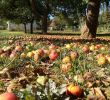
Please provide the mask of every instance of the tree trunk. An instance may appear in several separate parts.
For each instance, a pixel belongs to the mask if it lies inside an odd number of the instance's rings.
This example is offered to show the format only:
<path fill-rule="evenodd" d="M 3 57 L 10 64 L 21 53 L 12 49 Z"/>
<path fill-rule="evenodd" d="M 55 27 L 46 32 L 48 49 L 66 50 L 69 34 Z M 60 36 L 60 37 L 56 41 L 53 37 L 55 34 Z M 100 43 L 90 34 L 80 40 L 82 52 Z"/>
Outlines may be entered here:
<path fill-rule="evenodd" d="M 36 4 L 37 4 L 37 1 L 35 0 L 29 0 L 30 2 L 31 7 L 32 11 L 36 17 L 42 18 L 41 17 L 41 15 L 39 11 L 38 13 L 38 8 Z"/>
<path fill-rule="evenodd" d="M 48 25 L 47 20 L 48 22 L 48 17 L 49 5 L 49 1 L 47 0 L 45 0 L 45 4 L 46 6 L 44 15 L 42 17 L 42 33 L 45 34 L 47 33 Z"/>
<path fill-rule="evenodd" d="M 24 32 L 27 33 L 27 30 L 26 23 L 24 23 Z"/>
<path fill-rule="evenodd" d="M 47 14 L 45 14 L 42 18 L 42 34 L 46 34 L 47 32 Z"/>
<path fill-rule="evenodd" d="M 96 36 L 96 34 L 98 23 L 99 10 L 100 6 L 100 0 L 89 0 L 88 2 L 87 11 L 86 22 L 82 29 L 82 32 L 81 37 L 84 38 L 95 38 Z"/>
<path fill-rule="evenodd" d="M 109 14 L 110 16 L 109 12 L 110 14 L 109 9 L 109 1 L 106 1 L 106 29 L 108 29 L 109 25 Z"/>
<path fill-rule="evenodd" d="M 44 5 L 45 3 L 45 6 L 43 10 L 41 10 L 38 6 L 38 2 L 39 4 L 38 0 L 29 0 L 30 2 L 31 7 L 33 12 L 36 17 L 40 17 L 42 21 L 42 27 L 41 25 L 42 29 L 42 34 L 46 34 L 47 32 L 47 25 L 48 27 L 47 22 L 49 9 L 49 1 L 47 0 L 45 0 Z"/>
<path fill-rule="evenodd" d="M 33 19 L 30 23 L 30 33 L 33 34 Z"/>

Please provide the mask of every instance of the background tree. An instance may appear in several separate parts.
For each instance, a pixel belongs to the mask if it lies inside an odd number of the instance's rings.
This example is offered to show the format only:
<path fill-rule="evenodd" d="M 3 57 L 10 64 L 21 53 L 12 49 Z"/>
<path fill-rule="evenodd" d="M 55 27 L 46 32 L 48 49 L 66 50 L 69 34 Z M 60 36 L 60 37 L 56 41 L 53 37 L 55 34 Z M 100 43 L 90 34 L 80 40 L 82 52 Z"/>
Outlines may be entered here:
<path fill-rule="evenodd" d="M 82 32 L 81 37 L 84 38 L 95 38 L 96 36 L 96 34 L 98 23 L 99 10 L 100 6 L 100 0 L 89 0 L 88 2 L 87 9 L 86 22 L 82 30 Z"/>
<path fill-rule="evenodd" d="M 84 4 L 82 0 L 64 0 L 66 1 L 60 0 L 30 0 L 30 2 L 32 9 L 33 12 L 36 17 L 40 17 L 42 21 L 42 33 L 47 33 L 47 26 L 49 25 L 47 25 L 49 13 L 50 14 L 54 16 L 59 16 L 57 15 L 62 14 L 64 19 L 70 24 L 73 24 L 71 23 L 75 21 L 74 20 L 78 19 L 77 22 L 79 19 L 79 17 L 84 9 L 84 5 L 83 7 Z"/>
<path fill-rule="evenodd" d="M 24 25 L 25 34 L 27 32 L 26 29 L 26 24 L 29 23 L 30 23 L 30 33 L 33 33 L 33 25 L 34 17 L 30 7 L 30 3 L 28 1 L 26 2 L 23 0 L 15 0 L 17 1 L 11 0 L 1 0 L 0 5 L 1 5 L 0 8 L 0 16 L 1 18 L 5 18 L 6 20 L 10 20 L 16 23 L 23 23 Z"/>
<path fill-rule="evenodd" d="M 21 0 L 16 0 L 15 4 L 16 8 L 15 7 L 14 12 L 16 16 L 17 17 L 13 20 L 16 22 L 25 24 L 24 25 L 25 33 L 27 33 L 26 26 L 27 23 L 30 23 L 30 32 L 32 35 L 33 31 L 33 27 L 34 17 L 30 7 L 29 2 L 25 2 Z"/>
<path fill-rule="evenodd" d="M 33 12 L 36 17 L 39 17 L 42 21 L 42 33 L 47 33 L 47 28 L 48 24 L 47 24 L 49 12 L 50 10 L 49 11 L 50 7 L 49 8 L 50 3 L 49 0 L 30 0 L 31 7 Z"/>

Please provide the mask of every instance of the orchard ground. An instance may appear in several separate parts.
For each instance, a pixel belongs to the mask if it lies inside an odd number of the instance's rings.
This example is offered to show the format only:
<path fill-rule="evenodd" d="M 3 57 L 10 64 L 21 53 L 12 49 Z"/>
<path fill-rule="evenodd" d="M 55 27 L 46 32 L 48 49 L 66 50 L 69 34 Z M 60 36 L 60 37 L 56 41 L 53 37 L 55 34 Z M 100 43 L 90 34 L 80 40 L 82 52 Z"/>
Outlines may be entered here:
<path fill-rule="evenodd" d="M 0 93 L 3 93 L 7 91 L 12 92 L 16 94 L 20 100 L 35 100 L 39 98 L 41 100 L 64 100 L 68 98 L 70 100 L 85 100 L 83 99 L 92 100 L 109 100 L 110 98 L 110 43 L 107 41 L 109 37 L 109 35 L 107 36 L 103 34 L 100 35 L 100 39 L 88 40 L 79 39 L 78 36 L 72 35 L 72 37 L 67 35 L 60 36 L 58 35 L 37 35 L 25 34 L 22 32 L 8 32 L 4 30 L 0 32 L 0 39 L 2 39 L 0 42 Z M 105 37 L 106 41 L 102 41 L 103 36 Z M 55 32 L 58 33 L 60 32 Z"/>

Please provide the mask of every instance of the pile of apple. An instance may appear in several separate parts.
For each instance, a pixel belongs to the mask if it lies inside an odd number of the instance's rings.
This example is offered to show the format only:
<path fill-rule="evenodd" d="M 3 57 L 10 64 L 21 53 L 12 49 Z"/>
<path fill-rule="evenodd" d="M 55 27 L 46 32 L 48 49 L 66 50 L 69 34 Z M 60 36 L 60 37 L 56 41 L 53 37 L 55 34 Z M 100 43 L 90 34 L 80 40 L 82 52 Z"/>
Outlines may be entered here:
<path fill-rule="evenodd" d="M 65 44 L 65 46 L 63 47 L 57 46 L 53 44 L 51 44 L 47 47 L 49 48 L 39 48 L 35 49 L 35 47 L 33 50 L 29 50 L 29 46 L 33 46 L 34 48 L 35 44 L 32 42 L 31 42 L 26 46 L 25 47 L 22 45 L 16 45 L 6 46 L 8 47 L 4 46 L 3 48 L 0 48 L 0 56 L 1 58 L 4 57 L 14 58 L 20 56 L 22 58 L 27 58 L 25 57 L 31 58 L 35 58 L 33 59 L 37 62 L 39 58 L 44 56 L 48 56 L 51 61 L 52 61 L 56 60 L 59 55 L 59 52 L 62 53 L 62 49 L 64 49 L 64 48 L 68 50 L 69 54 L 69 55 L 64 56 L 62 59 L 62 63 L 63 63 L 62 67 L 66 66 L 70 67 L 71 66 L 70 62 L 78 57 L 79 54 L 80 56 L 80 53 L 78 52 L 80 51 L 85 54 L 94 53 L 98 51 L 99 52 L 95 55 L 93 55 L 97 57 L 96 58 L 98 65 L 102 65 L 106 63 L 110 63 L 110 54 L 106 54 L 103 52 L 108 50 L 108 47 L 101 44 L 94 44 L 90 45 L 92 44 L 87 45 L 87 44 L 84 45 L 76 43 L 70 44 Z M 75 49 L 75 45 L 78 49 L 79 47 L 79 51 L 78 50 L 73 50 L 74 47 Z"/>
<path fill-rule="evenodd" d="M 24 44 L 20 43 L 16 44 L 12 44 L 8 46 L 3 46 L 5 47 L 0 48 L 0 58 L 8 58 L 13 60 L 14 59 L 23 59 L 22 61 L 26 59 L 32 59 L 36 64 L 40 62 L 52 64 L 57 63 L 59 64 L 59 68 L 62 75 L 63 74 L 66 76 L 73 67 L 74 69 L 73 62 L 74 62 L 80 58 L 82 54 L 91 64 L 94 63 L 95 63 L 96 67 L 103 67 L 110 63 L 110 54 L 109 49 L 110 51 L 109 44 L 108 45 L 97 43 L 99 44 L 93 43 L 88 43 L 82 44 L 78 42 L 75 43 L 63 44 L 63 46 L 59 45 L 54 45 L 53 43 L 49 44 L 43 45 L 39 43 L 36 43 L 31 41 L 31 42 Z M 67 85 L 68 83 L 66 90 L 67 95 L 71 94 L 77 97 L 81 97 L 83 93 L 83 90 L 78 84 L 74 85 L 73 82 L 71 85 L 68 79 Z M 10 93 L 6 93 L 1 95 L 0 96 L 0 100 L 18 100 L 16 96 L 14 94 Z M 81 59 L 84 60 L 84 59 L 85 58 Z M 92 55 L 91 57 L 89 56 Z M 92 59 L 94 60 L 91 60 Z M 95 62 L 92 62 L 93 61 Z"/>

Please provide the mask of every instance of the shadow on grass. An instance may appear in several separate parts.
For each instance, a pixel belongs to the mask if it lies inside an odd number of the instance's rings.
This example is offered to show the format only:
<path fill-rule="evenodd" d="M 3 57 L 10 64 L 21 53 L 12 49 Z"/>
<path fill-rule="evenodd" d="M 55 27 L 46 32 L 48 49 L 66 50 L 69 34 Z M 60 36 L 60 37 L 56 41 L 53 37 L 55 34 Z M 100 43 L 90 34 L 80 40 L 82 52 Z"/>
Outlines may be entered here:
<path fill-rule="evenodd" d="M 37 32 L 33 34 L 35 34 L 38 35 L 36 34 L 41 35 L 63 35 L 61 36 L 65 35 L 68 36 L 66 35 L 73 36 L 80 36 L 82 34 L 80 33 L 52 33 L 48 32 L 47 34 L 42 34 L 41 32 Z M 98 37 L 110 37 L 110 33 L 99 33 L 95 35 Z"/>
<path fill-rule="evenodd" d="M 103 37 L 110 37 L 110 33 L 105 33 L 101 34 L 97 34 L 96 36 Z"/>

